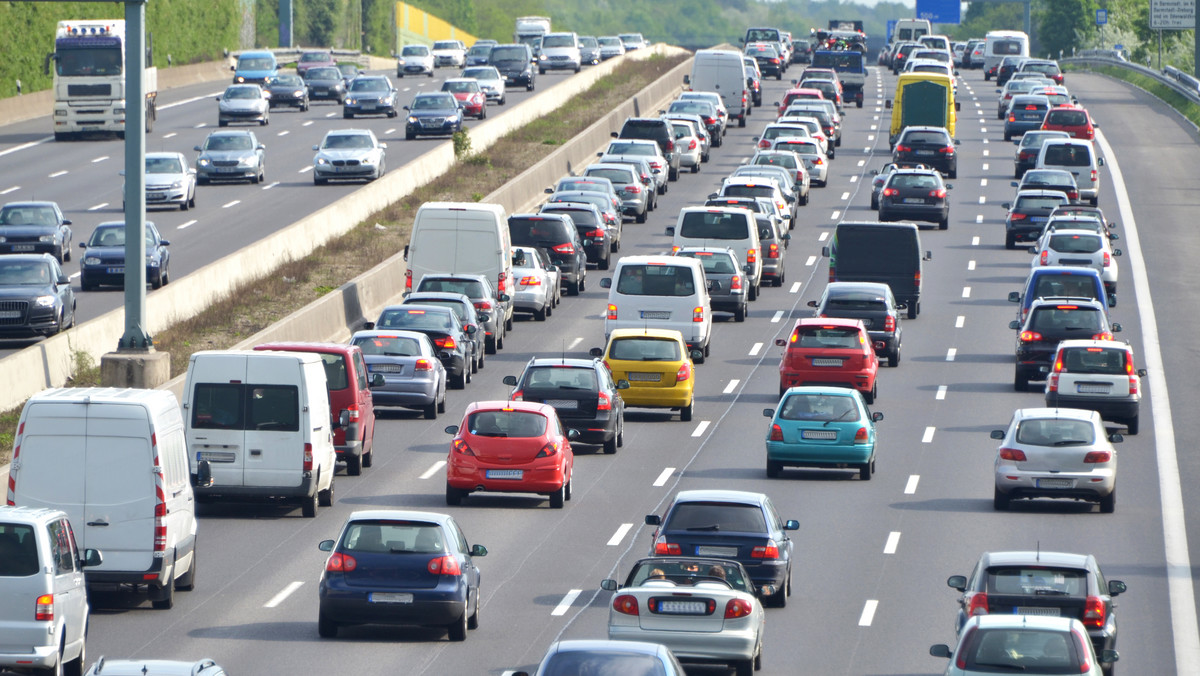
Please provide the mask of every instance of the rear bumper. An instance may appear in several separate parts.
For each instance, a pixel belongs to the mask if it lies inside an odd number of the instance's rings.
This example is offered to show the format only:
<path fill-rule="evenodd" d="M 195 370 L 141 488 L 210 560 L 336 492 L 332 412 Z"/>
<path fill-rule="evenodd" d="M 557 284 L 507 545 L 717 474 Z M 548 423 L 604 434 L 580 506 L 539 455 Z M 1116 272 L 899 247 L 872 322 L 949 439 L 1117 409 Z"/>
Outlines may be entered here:
<path fill-rule="evenodd" d="M 104 571 L 91 569 L 86 572 L 85 578 L 88 585 L 142 584 L 148 584 L 156 586 L 164 586 L 169 580 L 173 567 L 173 560 L 170 551 L 166 551 L 163 558 L 155 558 L 149 568 L 141 571 Z"/>
<path fill-rule="evenodd" d="M 0 652 L 0 667 L 23 669 L 48 669 L 53 667 L 57 664 L 58 656 L 58 645 L 32 647 L 30 652 Z"/>
<path fill-rule="evenodd" d="M 874 453 L 873 444 L 832 445 L 827 443 L 766 442 L 767 460 L 789 466 L 817 467 L 826 468 L 846 468 L 868 462 Z"/>
<path fill-rule="evenodd" d="M 244 486 L 214 485 L 210 487 L 196 486 L 197 474 L 192 474 L 193 491 L 196 497 L 224 497 L 236 500 L 260 500 L 274 498 L 308 498 L 316 492 L 315 475 L 311 472 L 306 472 L 299 484 L 295 486 Z M 88 571 L 89 578 L 96 573 Z"/>
<path fill-rule="evenodd" d="M 445 626 L 460 619 L 467 608 L 467 589 L 461 582 L 450 589 L 435 588 L 395 590 L 414 594 L 412 603 L 375 603 L 370 601 L 371 590 L 367 588 L 333 588 L 323 579 L 319 588 L 319 612 L 321 616 L 335 622 L 350 624 L 378 624 L 432 626 Z"/>
<path fill-rule="evenodd" d="M 1087 397 L 1064 395 L 1048 391 L 1045 395 L 1046 407 L 1054 407 L 1073 408 L 1096 411 L 1105 419 L 1127 419 L 1137 416 L 1139 412 L 1140 397 L 1117 399 L 1108 399 L 1096 397 Z"/>

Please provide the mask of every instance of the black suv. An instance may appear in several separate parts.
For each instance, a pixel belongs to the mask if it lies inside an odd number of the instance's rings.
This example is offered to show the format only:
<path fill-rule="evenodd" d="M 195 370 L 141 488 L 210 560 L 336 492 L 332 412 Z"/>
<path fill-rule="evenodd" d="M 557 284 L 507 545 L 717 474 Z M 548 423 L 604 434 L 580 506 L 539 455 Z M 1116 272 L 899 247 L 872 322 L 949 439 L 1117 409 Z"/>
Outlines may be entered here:
<path fill-rule="evenodd" d="M 624 380 L 614 382 L 608 369 L 600 359 L 532 358 L 519 377 L 506 376 L 502 383 L 514 387 L 510 400 L 545 403 L 554 407 L 564 426 L 579 430 L 578 443 L 602 445 L 605 454 L 615 454 L 623 444 L 624 406 L 619 390 L 629 388 L 629 383 Z"/>
<path fill-rule="evenodd" d="M 612 134 L 613 138 L 654 140 L 658 145 L 669 165 L 668 180 L 673 181 L 678 180 L 681 158 L 675 147 L 673 130 L 668 118 L 627 118 L 620 132 Z"/>
<path fill-rule="evenodd" d="M 567 285 L 567 295 L 576 296 L 585 289 L 587 260 L 585 251 L 578 232 L 572 219 L 566 214 L 545 213 L 547 214 L 513 214 L 508 220 L 511 242 L 515 246 L 530 246 L 544 249 L 554 264 L 558 266 Z"/>
<path fill-rule="evenodd" d="M 829 282 L 826 287 L 821 299 L 807 302 L 809 307 L 815 308 L 814 316 L 821 317 L 860 319 L 866 328 L 878 356 L 887 358 L 889 367 L 899 366 L 902 338 L 901 316 L 900 311 L 907 307 L 897 302 L 889 286 L 885 283 L 865 282 Z"/>
<path fill-rule="evenodd" d="M 533 52 L 527 44 L 502 44 L 493 47 L 489 57 L 489 63 L 497 68 L 508 86 L 524 85 L 527 91 L 534 91 L 537 72 Z"/>
<path fill-rule="evenodd" d="M 910 126 L 903 129 L 896 140 L 893 150 L 893 162 L 920 162 L 938 170 L 952 180 L 957 177 L 957 140 L 953 139 L 945 128 L 929 126 Z"/>
<path fill-rule="evenodd" d="M 1109 325 L 1106 308 L 1101 302 L 1091 298 L 1077 297 L 1046 297 L 1034 301 L 1024 323 L 1016 320 L 1010 322 L 1009 328 L 1019 331 L 1016 344 L 1016 361 L 1014 379 L 1014 389 L 1021 392 L 1029 390 L 1029 380 L 1043 380 L 1048 372 L 1060 341 L 1070 339 L 1113 340 L 1112 334 L 1121 331 L 1121 325 L 1115 322 Z"/>

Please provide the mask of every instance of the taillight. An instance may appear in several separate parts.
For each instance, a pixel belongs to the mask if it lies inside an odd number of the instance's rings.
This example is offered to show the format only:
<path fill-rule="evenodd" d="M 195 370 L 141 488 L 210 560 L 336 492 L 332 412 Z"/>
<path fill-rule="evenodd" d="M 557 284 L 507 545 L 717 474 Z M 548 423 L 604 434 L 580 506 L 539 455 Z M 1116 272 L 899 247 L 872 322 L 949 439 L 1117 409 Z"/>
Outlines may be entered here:
<path fill-rule="evenodd" d="M 999 457 L 1002 459 L 1017 462 L 1023 462 L 1027 461 L 1026 455 L 1021 449 L 1005 448 L 1001 448 L 999 451 Z"/>
<path fill-rule="evenodd" d="M 1052 373 L 1047 376 L 1047 381 L 1046 390 L 1049 392 L 1058 392 L 1058 387 L 1059 373 Z"/>
<path fill-rule="evenodd" d="M 1034 156 L 1031 152 L 1027 151 L 1021 151 L 1019 154 L 1019 159 L 1023 161 L 1033 160 Z"/>
<path fill-rule="evenodd" d="M 1036 342 L 1040 341 L 1044 338 L 1039 332 L 1026 330 L 1019 333 L 1019 340 L 1022 342 Z"/>
<path fill-rule="evenodd" d="M 164 525 L 156 525 L 154 528 L 154 551 L 158 552 L 165 551 L 167 540 L 167 527 Z"/>
<path fill-rule="evenodd" d="M 37 597 L 35 604 L 35 621 L 54 621 L 54 594 L 45 594 Z"/>
<path fill-rule="evenodd" d="M 1139 379 L 1135 376 L 1129 376 L 1129 382 L 1128 387 L 1130 395 L 1135 395 L 1139 393 Z"/>
<path fill-rule="evenodd" d="M 921 283 L 921 274 L 919 270 L 914 273 L 914 289 L 919 290 Z"/>
<path fill-rule="evenodd" d="M 934 197 L 940 199 L 945 198 L 946 194 L 946 190 L 944 189 L 939 189 L 930 191 L 929 196 Z"/>
<path fill-rule="evenodd" d="M 465 440 L 461 439 L 455 439 L 452 443 L 452 452 L 460 453 L 465 455 L 474 456 L 473 452 L 469 447 Z"/>
<path fill-rule="evenodd" d="M 688 150 L 695 150 L 697 146 L 697 141 L 693 138 L 689 140 Z"/>
<path fill-rule="evenodd" d="M 969 601 L 967 612 L 968 616 L 985 615 L 989 613 L 988 601 L 986 593 L 981 592 L 972 594 Z"/>
<path fill-rule="evenodd" d="M 482 300 L 474 303 L 473 304 L 477 311 L 485 312 L 491 312 L 493 308 L 492 303 L 487 300 Z"/>
<path fill-rule="evenodd" d="M 558 446 L 557 442 L 550 441 L 552 442 L 547 442 L 537 454 L 534 458 L 543 458 L 555 456 L 558 452 Z"/>
<path fill-rule="evenodd" d="M 895 331 L 896 327 L 896 321 L 895 316 L 889 315 L 885 317 L 884 331 L 890 332 Z"/>
<path fill-rule="evenodd" d="M 668 140 L 667 143 L 667 152 L 673 152 L 675 149 L 675 145 L 673 140 Z"/>
<path fill-rule="evenodd" d="M 598 395 L 597 411 L 607 411 L 612 409 L 611 402 L 611 397 L 607 394 L 601 391 Z"/>
<path fill-rule="evenodd" d="M 1074 190 L 1068 191 L 1068 194 L 1069 199 L 1074 200 L 1078 200 L 1079 195 L 1078 191 Z"/>
<path fill-rule="evenodd" d="M 743 287 L 741 275 L 733 275 L 731 278 L 731 283 L 730 285 L 731 291 L 742 290 Z"/>
<path fill-rule="evenodd" d="M 762 149 L 770 148 L 770 140 L 764 138 L 759 141 L 758 147 Z"/>
<path fill-rule="evenodd" d="M 778 244 L 772 243 L 768 245 L 766 253 L 766 258 L 774 259 L 779 257 L 779 253 Z"/>
<path fill-rule="evenodd" d="M 1023 213 L 1011 213 L 1009 217 L 1010 221 L 1018 221 L 1026 219 L 1027 215 Z"/>
<path fill-rule="evenodd" d="M 655 555 L 681 555 L 681 548 L 679 544 L 667 542 L 665 539 L 660 537 L 655 544 Z"/>
<path fill-rule="evenodd" d="M 641 186 L 631 184 L 625 187 L 625 192 L 632 194 L 639 194 L 642 190 Z"/>
<path fill-rule="evenodd" d="M 571 255 L 576 253 L 573 243 L 567 243 L 561 244 L 553 247 L 553 251 L 557 253 Z"/>
<path fill-rule="evenodd" d="M 700 306 L 696 306 L 693 311 L 693 323 L 700 323 L 704 321 L 704 308 Z"/>
<path fill-rule="evenodd" d="M 1090 451 L 1085 456 L 1083 462 L 1086 463 L 1106 463 L 1111 461 L 1111 451 Z"/>
<path fill-rule="evenodd" d="M 433 366 L 431 360 L 423 358 L 416 360 L 414 367 L 414 371 L 420 372 L 425 371 L 433 371 Z"/>
<path fill-rule="evenodd" d="M 900 144 L 899 144 L 895 146 L 895 152 L 912 152 L 912 147 Z"/>
<path fill-rule="evenodd" d="M 1043 250 L 1040 255 L 1039 261 L 1042 266 L 1048 265 L 1049 259 L 1048 254 L 1048 250 Z"/>
<path fill-rule="evenodd" d="M 521 286 L 541 286 L 541 280 L 539 277 L 531 276 L 524 276 L 520 281 Z"/>
<path fill-rule="evenodd" d="M 606 231 L 602 229 L 595 229 L 587 232 L 585 236 L 593 238 L 602 238 L 606 235 Z"/>
<path fill-rule="evenodd" d="M 771 430 L 769 438 L 770 441 L 775 441 L 780 442 L 784 441 L 782 431 L 780 425 L 776 424 L 773 424 Z"/>
<path fill-rule="evenodd" d="M 608 310 L 606 316 L 606 320 L 615 320 L 618 318 L 618 314 L 617 305 L 613 304 L 608 304 Z"/>
<path fill-rule="evenodd" d="M 1097 170 L 1093 169 L 1090 173 L 1091 177 L 1091 180 L 1093 184 L 1098 180 L 1098 174 Z"/>
<path fill-rule="evenodd" d="M 457 345 L 452 337 L 446 337 L 435 339 L 435 344 L 438 348 L 450 350 L 456 349 Z"/>
<path fill-rule="evenodd" d="M 351 422 L 360 420 L 360 412 L 358 404 L 354 403 L 349 406 L 345 409 L 349 414 L 349 418 Z"/>
<path fill-rule="evenodd" d="M 1011 122 L 1015 122 L 1016 120 L 1015 115 L 1011 115 L 1008 117 L 1008 121 Z"/>
<path fill-rule="evenodd" d="M 620 613 L 628 615 L 639 615 L 639 605 L 636 597 L 628 594 L 624 594 L 616 597 L 613 602 L 613 606 L 614 610 Z"/>
<path fill-rule="evenodd" d="M 357 566 L 357 561 L 352 556 L 338 552 L 334 552 L 327 560 L 325 568 L 326 572 L 349 572 L 355 570 Z"/>
<path fill-rule="evenodd" d="M 304 446 L 302 470 L 306 472 L 311 472 L 313 468 L 313 451 L 311 443 L 305 443 Z"/>
<path fill-rule="evenodd" d="M 1113 333 L 1105 331 L 1093 335 L 1092 338 L 1094 340 L 1113 340 Z"/>
<path fill-rule="evenodd" d="M 1084 613 L 1082 618 L 1082 622 L 1085 627 L 1104 627 L 1106 616 L 1106 608 L 1102 599 L 1096 596 L 1089 596 L 1086 600 Z"/>
<path fill-rule="evenodd" d="M 823 165 L 824 163 L 823 159 L 819 157 L 816 157 L 813 161 L 814 166 L 815 165 Z"/>
<path fill-rule="evenodd" d="M 899 191 L 894 188 L 885 188 L 882 192 L 882 196 L 889 196 L 889 197 L 898 195 Z"/>
<path fill-rule="evenodd" d="M 1107 252 L 1103 252 L 1103 266 L 1108 268 L 1111 264 L 1111 255 Z"/>
<path fill-rule="evenodd" d="M 747 250 L 747 263 L 757 263 L 757 248 L 751 248 Z"/>
<path fill-rule="evenodd" d="M 866 427 L 860 427 L 857 431 L 855 435 L 854 439 L 856 443 L 864 443 L 869 440 L 868 431 Z"/>
<path fill-rule="evenodd" d="M 412 292 L 412 270 L 406 270 L 405 275 L 405 292 Z"/>
<path fill-rule="evenodd" d="M 523 401 L 523 390 L 515 390 L 509 397 L 509 401 Z"/>
<path fill-rule="evenodd" d="M 974 645 L 974 637 L 976 630 L 973 626 L 967 632 L 961 643 L 962 648 L 957 651 L 957 656 L 955 662 L 957 668 L 964 671 L 966 667 L 966 658 L 970 648 Z"/>
<path fill-rule="evenodd" d="M 951 155 L 955 153 L 955 147 L 952 145 L 948 145 L 939 149 L 938 152 L 944 154 Z"/>
<path fill-rule="evenodd" d="M 497 295 L 507 293 L 507 274 L 504 272 L 499 272 L 497 279 L 498 282 L 497 287 Z"/>
<path fill-rule="evenodd" d="M 736 598 L 728 601 L 725 607 L 724 619 L 737 619 L 747 617 L 752 613 L 752 606 L 746 599 Z"/>
<path fill-rule="evenodd" d="M 682 363 L 677 372 L 676 381 L 679 382 L 684 382 L 690 379 L 692 374 L 692 369 L 690 362 L 686 361 Z"/>
<path fill-rule="evenodd" d="M 457 558 L 452 555 L 446 555 L 431 559 L 427 565 L 428 572 L 434 575 L 443 575 L 456 576 L 461 575 L 461 567 Z"/>
<path fill-rule="evenodd" d="M 714 117 L 705 117 L 704 120 L 706 124 L 711 125 L 716 124 L 718 120 Z"/>
<path fill-rule="evenodd" d="M 778 547 L 774 540 L 768 540 L 767 545 L 755 546 L 751 552 L 751 558 L 758 559 L 779 559 L 779 553 Z"/>

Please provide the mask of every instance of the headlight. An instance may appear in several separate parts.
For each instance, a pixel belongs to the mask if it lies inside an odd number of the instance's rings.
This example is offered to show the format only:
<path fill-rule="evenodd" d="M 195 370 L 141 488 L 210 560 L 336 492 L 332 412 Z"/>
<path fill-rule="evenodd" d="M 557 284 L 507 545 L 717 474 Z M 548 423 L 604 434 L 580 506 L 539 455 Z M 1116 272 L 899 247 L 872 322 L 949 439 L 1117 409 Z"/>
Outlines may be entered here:
<path fill-rule="evenodd" d="M 351 105 L 357 105 L 358 103 L 358 99 L 353 97 L 346 99 L 346 104 Z"/>
<path fill-rule="evenodd" d="M 184 183 L 181 179 L 180 181 L 176 181 L 172 183 L 170 187 L 173 189 L 181 189 L 184 185 Z"/>
<path fill-rule="evenodd" d="M 292 93 L 294 97 L 303 97 L 305 93 L 305 90 L 296 90 Z"/>
<path fill-rule="evenodd" d="M 147 265 L 151 267 L 158 267 L 158 262 L 156 258 L 152 254 L 148 254 L 145 258 Z"/>
<path fill-rule="evenodd" d="M 210 160 L 206 158 L 199 158 L 197 162 L 198 167 L 206 167 L 211 164 Z"/>
<path fill-rule="evenodd" d="M 410 124 L 417 124 L 418 122 L 418 118 L 414 116 L 409 116 L 406 121 Z"/>
<path fill-rule="evenodd" d="M 360 159 L 360 163 L 364 165 L 369 165 L 374 163 L 375 159 L 370 156 L 365 156 Z"/>
<path fill-rule="evenodd" d="M 238 166 L 252 166 L 257 164 L 257 156 L 249 156 L 238 159 Z"/>
<path fill-rule="evenodd" d="M 39 242 L 51 242 L 55 240 L 55 236 L 51 234 L 47 234 L 39 237 Z"/>
<path fill-rule="evenodd" d="M 235 78 L 238 83 L 244 83 L 246 79 L 242 76 L 238 76 Z"/>
<path fill-rule="evenodd" d="M 100 262 L 100 258 L 97 256 L 88 256 L 84 258 L 83 263 L 86 265 L 98 265 Z"/>
<path fill-rule="evenodd" d="M 329 162 L 326 158 L 322 157 L 318 157 L 314 162 L 318 165 L 325 165 L 329 164 Z"/>
<path fill-rule="evenodd" d="M 63 109 L 61 110 L 56 110 L 54 114 L 57 116 L 63 117 L 67 116 L 67 110 Z"/>
<path fill-rule="evenodd" d="M 38 296 L 34 301 L 34 304 L 39 307 L 52 307 L 56 301 L 56 296 L 51 295 Z"/>

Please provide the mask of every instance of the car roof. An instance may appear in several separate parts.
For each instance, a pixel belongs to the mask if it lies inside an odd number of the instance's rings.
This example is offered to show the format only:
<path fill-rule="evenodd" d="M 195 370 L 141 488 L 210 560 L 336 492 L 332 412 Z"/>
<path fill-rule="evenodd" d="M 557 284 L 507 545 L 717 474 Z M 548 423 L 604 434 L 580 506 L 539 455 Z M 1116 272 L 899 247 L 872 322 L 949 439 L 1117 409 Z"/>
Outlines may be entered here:
<path fill-rule="evenodd" d="M 401 302 L 402 305 L 413 304 L 421 300 L 451 300 L 474 306 L 469 296 L 461 293 L 442 291 L 418 291 L 408 294 Z M 428 278 L 434 275 L 427 275 Z"/>
<path fill-rule="evenodd" d="M 585 359 L 579 358 L 537 358 L 535 357 L 528 362 L 527 367 L 556 366 L 562 366 L 574 368 L 596 368 L 600 363 L 599 359 L 594 358 Z"/>
<path fill-rule="evenodd" d="M 453 309 L 443 306 L 424 304 L 405 304 L 400 304 L 386 306 L 381 312 L 381 314 L 389 311 L 402 312 L 419 309 L 429 312 L 433 312 L 453 315 Z"/>
<path fill-rule="evenodd" d="M 886 283 L 868 282 L 829 282 L 826 287 L 826 291 L 829 295 L 833 295 L 837 293 L 876 293 L 885 297 L 891 289 Z"/>
<path fill-rule="evenodd" d="M 1069 197 L 1062 190 L 1034 189 L 1021 189 L 1016 195 L 1017 200 L 1022 197 L 1049 197 L 1056 196 L 1060 197 L 1064 200 L 1069 200 Z"/>
<path fill-rule="evenodd" d="M 1060 341 L 1057 348 L 1060 350 L 1067 348 L 1097 348 L 1126 350 L 1131 351 L 1132 347 L 1129 343 L 1115 340 L 1085 339 L 1069 339 Z"/>
<path fill-rule="evenodd" d="M 556 409 L 548 404 L 539 402 L 504 400 L 487 400 L 471 402 L 464 413 L 468 414 L 478 411 L 489 411 L 502 410 L 537 413 L 552 419 L 557 419 Z"/>
<path fill-rule="evenodd" d="M 61 516 L 66 516 L 64 511 L 43 507 L 17 506 L 0 506 L 0 522 L 11 523 L 38 523 L 55 519 Z"/>
<path fill-rule="evenodd" d="M 681 248 L 673 254 L 677 256 L 688 253 L 702 253 L 727 254 L 736 257 L 736 253 L 729 247 L 701 246 L 690 246 Z"/>
<path fill-rule="evenodd" d="M 426 279 L 457 279 L 475 281 L 489 281 L 489 278 L 485 275 L 466 273 L 429 273 L 422 276 L 422 281 Z"/>
<path fill-rule="evenodd" d="M 673 501 L 673 505 L 685 502 L 724 502 L 755 505 L 762 506 L 767 500 L 767 496 L 761 493 L 745 491 L 722 489 L 695 489 L 691 490 L 684 490 L 677 493 Z"/>
<path fill-rule="evenodd" d="M 428 340 L 428 335 L 420 331 L 415 331 L 396 328 L 397 329 L 372 329 L 355 331 L 351 337 L 352 342 L 356 338 L 360 337 L 364 338 L 381 337 L 395 337 L 415 339 L 419 341 L 423 338 Z M 379 355 L 364 355 L 365 358 Z"/>
<path fill-rule="evenodd" d="M 1020 565 L 1064 565 L 1076 567 L 1086 567 L 1090 555 L 1048 551 L 999 551 L 997 552 L 985 552 L 980 559 L 986 566 Z"/>
<path fill-rule="evenodd" d="M 1034 407 L 1030 408 L 1017 409 L 1014 413 L 1014 418 L 1022 420 L 1029 419 L 1064 419 L 1101 422 L 1101 418 L 1098 412 L 1092 410 L 1065 408 Z"/>
<path fill-rule="evenodd" d="M 619 329 L 614 329 L 610 334 L 610 342 L 625 338 L 646 337 L 658 339 L 666 339 L 675 340 L 681 343 L 684 342 L 681 332 L 676 330 L 648 328 L 623 328 Z"/>
<path fill-rule="evenodd" d="M 347 517 L 347 522 L 362 520 L 416 520 L 431 521 L 443 525 L 451 522 L 451 517 L 446 514 L 434 512 L 411 510 L 391 510 L 378 509 L 374 510 L 356 510 Z"/>
<path fill-rule="evenodd" d="M 789 388 L 786 392 L 795 391 L 796 394 L 817 394 L 827 396 L 841 396 L 855 398 L 855 390 L 849 388 L 832 385 L 807 385 L 805 386 L 796 386 Z"/>
<path fill-rule="evenodd" d="M 57 203 L 52 201 L 20 201 L 16 202 L 4 203 L 0 208 L 7 207 L 20 207 L 24 208 L 35 207 L 52 207 L 57 206 Z"/>
<path fill-rule="evenodd" d="M 968 618 L 968 624 L 983 629 L 1023 628 L 1047 630 L 1068 631 L 1075 629 L 1082 635 L 1086 635 L 1086 630 L 1080 621 L 1074 618 L 1054 616 L 1021 615 L 999 614 L 989 614 L 987 615 L 976 615 Z"/>
<path fill-rule="evenodd" d="M 659 656 L 664 649 L 661 644 L 648 642 L 620 640 L 588 639 L 583 640 L 575 639 L 558 641 L 550 646 L 547 654 L 554 654 L 568 652 L 598 652 L 635 653 Z"/>
<path fill-rule="evenodd" d="M 1090 309 L 1094 309 L 1107 310 L 1099 300 L 1087 297 L 1063 296 L 1045 296 L 1032 300 L 1031 310 L 1043 306 L 1071 305 L 1086 306 Z M 1087 269 L 1095 270 L 1093 268 L 1085 268 L 1082 266 L 1078 266 L 1080 270 Z M 1061 266 L 1067 268 L 1074 268 L 1077 266 Z M 1085 272 L 1081 272 L 1077 274 L 1088 274 Z M 1097 233 L 1087 233 L 1094 235 Z"/>
<path fill-rule="evenodd" d="M 864 323 L 859 319 L 828 317 L 807 317 L 798 319 L 794 325 L 794 329 L 812 326 L 833 326 L 847 328 L 858 328 L 865 331 Z"/>
<path fill-rule="evenodd" d="M 347 353 L 358 349 L 357 347 L 346 343 L 328 342 L 281 341 L 264 343 L 256 346 L 252 349 L 259 350 L 288 351 L 300 351 L 337 354 Z"/>

